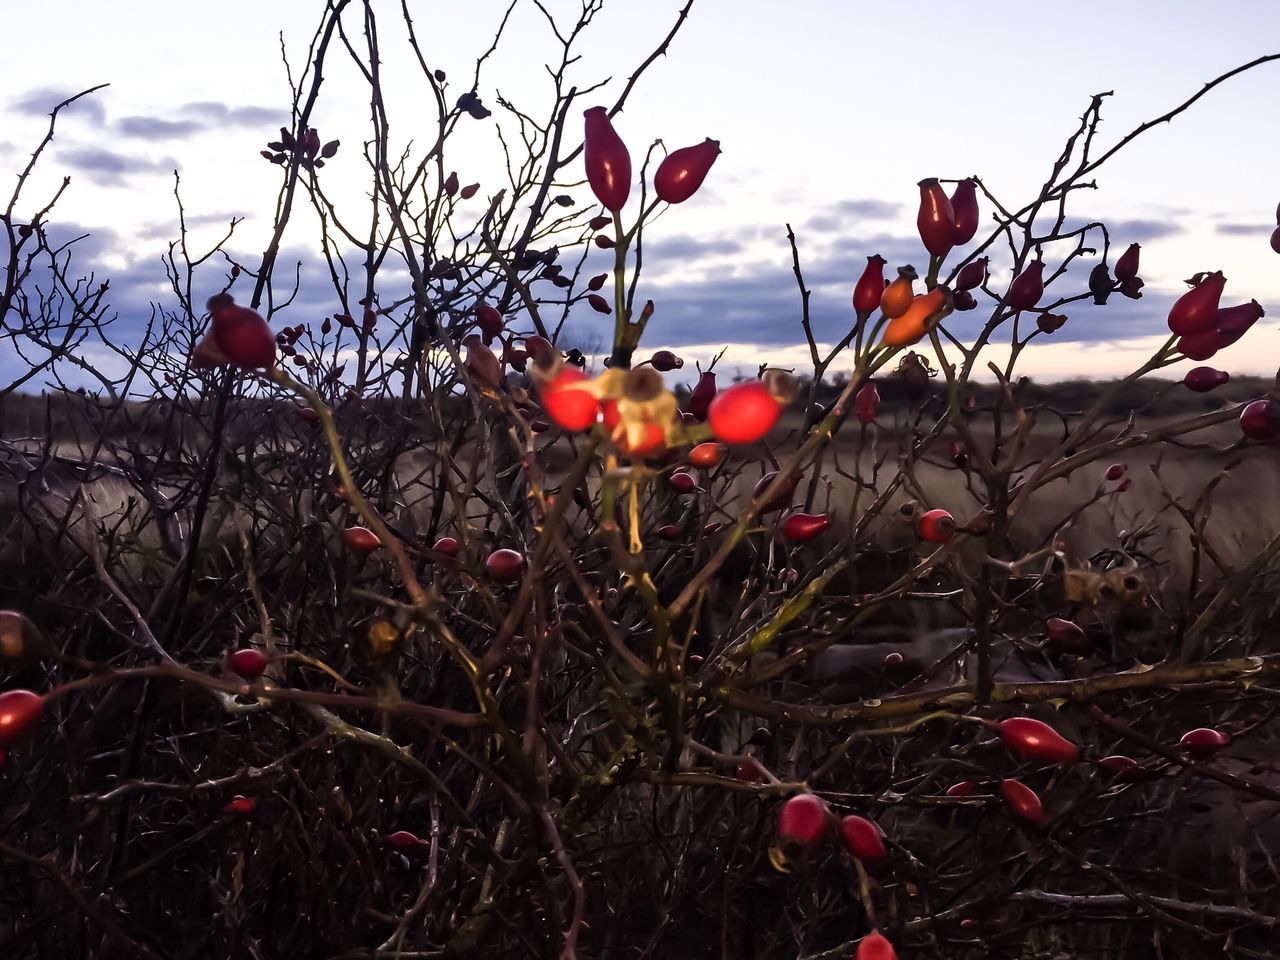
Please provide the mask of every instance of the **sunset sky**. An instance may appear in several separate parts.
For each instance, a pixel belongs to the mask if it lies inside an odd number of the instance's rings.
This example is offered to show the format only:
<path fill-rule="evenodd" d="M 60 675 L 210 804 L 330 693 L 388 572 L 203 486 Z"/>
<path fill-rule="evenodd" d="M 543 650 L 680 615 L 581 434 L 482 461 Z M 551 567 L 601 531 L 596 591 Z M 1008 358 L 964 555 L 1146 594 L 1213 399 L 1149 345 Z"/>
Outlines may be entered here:
<path fill-rule="evenodd" d="M 804 364 L 806 356 L 786 234 L 790 222 L 799 237 L 819 339 L 836 340 L 852 320 L 847 296 L 868 254 L 925 266 L 913 226 L 919 178 L 978 175 L 1012 208 L 1032 198 L 1093 93 L 1112 90 L 1100 136 L 1108 143 L 1177 104 L 1214 76 L 1261 55 L 1280 51 L 1280 6 L 1260 2 L 1032 4 L 1011 0 L 982 4 L 740 0 L 697 0 L 686 27 L 642 81 L 616 125 L 637 158 L 655 137 L 672 148 L 716 137 L 724 148 L 705 189 L 651 228 L 640 294 L 659 303 L 646 347 L 670 347 L 699 360 L 728 345 L 728 364 Z M 31 200 L 68 174 L 73 184 L 54 217 L 67 233 L 89 233 L 80 263 L 111 279 L 120 329 L 137 329 L 167 293 L 158 261 L 176 227 L 172 172 L 177 168 L 196 245 L 215 242 L 232 216 L 246 217 L 231 248 L 249 259 L 266 245 L 280 172 L 257 155 L 288 115 L 289 93 L 280 56 L 281 32 L 293 59 L 304 56 L 321 3 L 226 0 L 217 4 L 174 4 L 169 0 L 53 0 L 5 6 L 6 53 L 0 60 L 0 172 L 9 184 L 42 134 L 48 109 L 62 95 L 104 82 L 112 85 L 68 112 Z M 1280 62 L 1231 80 L 1171 124 L 1153 130 L 1099 172 L 1098 189 L 1080 197 L 1074 218 L 1106 220 L 1115 243 L 1141 242 L 1146 296 L 1138 303 L 1117 298 L 1107 308 L 1076 307 L 1065 327 L 1026 356 L 1024 372 L 1043 379 L 1124 374 L 1161 342 L 1167 308 L 1192 273 L 1221 268 L 1229 279 L 1224 304 L 1258 299 L 1271 315 L 1214 363 L 1236 372 L 1271 374 L 1280 362 L 1280 261 L 1267 244 L 1280 194 L 1280 130 L 1273 121 L 1280 96 Z M 614 0 L 593 24 L 574 76 L 583 85 L 614 77 L 596 100 L 605 103 L 672 22 L 679 2 Z M 429 60 L 463 85 L 508 4 L 494 1 L 410 2 Z M 345 149 L 324 173 L 331 188 L 351 206 L 362 203 L 368 180 L 357 148 L 368 130 L 365 88 L 337 56 L 314 119 L 325 138 L 341 138 Z M 523 0 L 478 90 L 489 103 L 499 94 L 538 106 L 547 96 L 541 65 L 555 44 L 544 23 Z M 397 142 L 430 132 L 411 128 L 424 85 L 395 27 L 400 2 L 374 1 L 386 25 L 384 82 L 393 92 Z M 477 121 L 449 152 L 445 165 L 483 186 L 473 203 L 481 210 L 495 186 L 500 161 L 490 121 Z M 296 309 L 276 321 L 291 324 L 333 311 L 325 277 L 316 270 Z M 314 256 L 314 222 L 303 219 L 286 239 L 288 259 Z M 608 339 L 612 323 L 583 307 L 574 327 L 584 339 Z M 551 0 L 549 9 L 567 14 L 580 4 Z M 349 28 L 358 38 L 361 18 L 354 9 Z"/>

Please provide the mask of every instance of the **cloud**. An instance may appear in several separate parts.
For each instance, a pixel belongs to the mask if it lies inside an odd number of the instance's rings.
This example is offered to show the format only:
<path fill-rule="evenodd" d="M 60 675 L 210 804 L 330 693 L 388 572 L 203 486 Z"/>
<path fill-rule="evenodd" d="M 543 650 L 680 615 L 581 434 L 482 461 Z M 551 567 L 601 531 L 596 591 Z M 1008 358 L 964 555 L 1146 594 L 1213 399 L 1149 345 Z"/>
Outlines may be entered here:
<path fill-rule="evenodd" d="M 1264 223 L 1222 223 L 1215 226 L 1215 231 L 1220 234 L 1230 236 L 1252 236 L 1269 235 L 1277 228 Z"/>
<path fill-rule="evenodd" d="M 201 130 L 203 125 L 193 120 L 168 120 L 159 118 L 140 116 L 125 117 L 116 123 L 116 129 L 122 136 L 147 140 L 164 140 L 185 138 Z"/>
<path fill-rule="evenodd" d="M 48 116 L 57 104 L 83 91 L 52 87 L 43 87 L 30 90 L 11 103 L 10 108 L 20 114 L 31 116 Z M 65 109 L 61 115 L 75 115 L 86 119 L 95 125 L 102 125 L 105 121 L 105 109 L 97 94 L 91 94 L 76 101 Z"/>
<path fill-rule="evenodd" d="M 176 240 L 180 234 L 176 214 L 172 220 L 153 222 L 141 228 L 138 232 L 139 237 L 149 240 L 160 239 L 165 241 Z M 226 213 L 188 214 L 184 218 L 188 230 L 201 227 L 215 225 L 226 228 L 238 214 Z"/>
<path fill-rule="evenodd" d="M 171 159 L 159 160 L 125 155 L 102 147 L 86 146 L 75 146 L 59 150 L 58 158 L 65 165 L 85 173 L 93 183 L 103 186 L 122 186 L 131 175 L 173 170 L 177 163 Z"/>
<path fill-rule="evenodd" d="M 904 204 L 874 199 L 854 199 L 839 202 L 826 212 L 811 218 L 802 226 L 802 232 L 825 233 L 841 233 L 858 227 L 861 222 L 892 220 L 901 214 L 904 208 Z"/>
<path fill-rule="evenodd" d="M 179 108 L 179 112 L 195 116 L 222 126 L 250 126 L 288 122 L 288 110 L 279 108 L 255 106 L 232 107 L 224 103 L 212 101 L 189 102 Z"/>
<path fill-rule="evenodd" d="M 1107 227 L 1113 242 L 1126 245 L 1133 242 L 1144 243 L 1182 233 L 1184 229 L 1181 223 L 1172 220 L 1146 219 L 1119 220 L 1109 221 Z"/>

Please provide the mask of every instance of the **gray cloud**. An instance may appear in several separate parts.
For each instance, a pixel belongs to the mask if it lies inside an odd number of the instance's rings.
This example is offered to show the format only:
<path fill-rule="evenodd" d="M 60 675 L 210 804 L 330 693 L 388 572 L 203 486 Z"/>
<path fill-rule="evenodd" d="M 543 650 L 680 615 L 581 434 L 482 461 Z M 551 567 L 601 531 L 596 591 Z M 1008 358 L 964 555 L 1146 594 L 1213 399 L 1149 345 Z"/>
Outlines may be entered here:
<path fill-rule="evenodd" d="M 148 140 L 163 140 L 184 138 L 201 130 L 203 125 L 193 120 L 168 120 L 159 118 L 140 116 L 122 118 L 116 125 L 117 131 L 127 137 Z"/>
<path fill-rule="evenodd" d="M 1182 233 L 1184 228 L 1177 221 L 1145 218 L 1145 219 L 1118 220 L 1107 222 L 1108 230 L 1113 242 L 1126 245 L 1133 242 L 1144 243 Z"/>
<path fill-rule="evenodd" d="M 89 146 L 75 146 L 59 150 L 58 157 L 63 164 L 83 172 L 95 183 L 102 186 L 120 186 L 125 184 L 128 177 L 134 175 L 174 169 L 177 164 L 172 159 L 160 160 L 126 155 L 105 148 Z"/>
<path fill-rule="evenodd" d="M 32 89 L 10 104 L 11 109 L 18 113 L 29 116 L 47 116 L 57 104 L 82 91 L 55 87 L 44 87 Z M 102 125 L 105 121 L 105 108 L 95 93 L 81 98 L 66 108 L 60 116 L 79 116 L 88 120 L 95 125 Z"/>
<path fill-rule="evenodd" d="M 179 227 L 176 215 L 172 220 L 160 221 L 149 224 L 139 231 L 139 236 L 149 240 L 156 239 L 169 240 L 178 238 L 179 232 Z M 211 213 L 209 214 L 186 214 L 185 220 L 188 230 L 213 225 L 228 227 L 233 218 L 239 215 L 228 213 Z"/>
<path fill-rule="evenodd" d="M 904 208 L 904 204 L 873 199 L 854 199 L 839 202 L 823 213 L 811 218 L 803 224 L 802 231 L 817 233 L 838 233 L 857 228 L 861 222 L 890 220 L 900 215 Z"/>
<path fill-rule="evenodd" d="M 232 107 L 224 103 L 213 101 L 202 101 L 184 104 L 180 109 L 181 113 L 195 116 L 221 125 L 252 126 L 262 124 L 277 124 L 288 121 L 288 110 L 279 108 L 255 106 Z"/>
<path fill-rule="evenodd" d="M 1217 233 L 1230 236 L 1239 236 L 1268 235 L 1276 229 L 1274 226 L 1263 223 L 1221 223 L 1214 228 Z"/>

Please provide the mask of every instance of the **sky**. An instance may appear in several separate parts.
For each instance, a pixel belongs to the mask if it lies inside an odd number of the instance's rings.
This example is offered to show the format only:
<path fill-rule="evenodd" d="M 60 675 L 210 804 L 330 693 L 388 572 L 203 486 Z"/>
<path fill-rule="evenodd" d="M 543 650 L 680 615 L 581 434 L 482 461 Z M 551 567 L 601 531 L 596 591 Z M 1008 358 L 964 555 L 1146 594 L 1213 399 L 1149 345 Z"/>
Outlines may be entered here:
<path fill-rule="evenodd" d="M 837 0 L 696 0 L 686 26 L 640 83 L 615 124 L 637 158 L 656 137 L 672 148 L 715 137 L 724 149 L 702 191 L 658 220 L 648 231 L 640 294 L 659 304 L 643 347 L 675 349 L 691 363 L 729 347 L 723 366 L 804 365 L 807 360 L 785 226 L 796 228 L 819 340 L 834 341 L 849 328 L 849 292 L 869 254 L 925 265 L 914 227 L 918 179 L 978 175 L 1009 207 L 1032 198 L 1093 93 L 1111 90 L 1100 135 L 1106 144 L 1179 103 L 1216 75 L 1263 54 L 1280 52 L 1280 4 L 1219 0 L 1208 15 L 1199 3 L 1129 2 L 862 3 Z M 257 154 L 288 116 L 289 91 L 280 55 L 281 37 L 296 64 L 311 38 L 321 4 L 299 0 L 226 0 L 214 5 L 151 0 L 49 0 L 5 6 L 6 54 L 0 58 L 0 176 L 9 184 L 42 132 L 57 96 L 105 82 L 111 85 L 68 111 L 32 189 L 33 200 L 66 175 L 72 180 L 54 218 L 69 235 L 87 234 L 80 261 L 111 281 L 119 331 L 141 329 L 153 301 L 167 301 L 160 256 L 176 231 L 173 171 L 179 171 L 193 246 L 216 243 L 232 216 L 245 218 L 231 247 L 247 256 L 266 247 L 280 171 Z M 1115 243 L 1141 242 L 1145 298 L 1070 310 L 1067 326 L 1026 353 L 1019 369 L 1041 380 L 1126 374 L 1163 341 L 1168 307 L 1197 271 L 1223 269 L 1229 280 L 1224 304 L 1259 299 L 1270 315 L 1213 363 L 1234 372 L 1272 375 L 1280 361 L 1280 261 L 1267 244 L 1280 194 L 1280 129 L 1273 121 L 1280 96 L 1280 62 L 1230 80 L 1180 117 L 1147 133 L 1099 171 L 1096 190 L 1081 194 L 1072 217 L 1107 221 Z M 680 5 L 672 0 L 607 0 L 588 35 L 573 77 L 583 85 L 613 77 L 596 98 L 607 103 L 633 67 L 669 28 Z M 459 81 L 470 74 L 508 4 L 410 1 L 428 60 Z M 313 117 L 324 139 L 341 138 L 346 146 L 324 172 L 330 189 L 348 205 L 361 203 L 367 185 L 357 148 L 367 129 L 365 89 L 337 57 Z M 500 94 L 535 105 L 547 102 L 541 64 L 556 51 L 554 39 L 528 0 L 520 0 L 478 91 L 489 104 Z M 429 117 L 415 130 L 424 84 L 392 25 L 400 0 L 372 0 L 386 25 L 384 83 L 391 92 L 396 142 L 429 135 Z M 451 147 L 446 164 L 483 187 L 472 203 L 481 211 L 501 169 L 491 120 L 472 123 Z M 334 305 L 319 267 L 304 274 L 307 287 L 280 324 L 317 319 Z M 607 340 L 612 324 L 583 306 L 571 326 L 584 342 Z M 286 236 L 286 254 L 310 257 L 317 224 L 303 216 Z M 552 13 L 568 16 L 580 3 L 545 0 Z M 962 340 L 974 327 L 959 319 L 951 328 Z"/>

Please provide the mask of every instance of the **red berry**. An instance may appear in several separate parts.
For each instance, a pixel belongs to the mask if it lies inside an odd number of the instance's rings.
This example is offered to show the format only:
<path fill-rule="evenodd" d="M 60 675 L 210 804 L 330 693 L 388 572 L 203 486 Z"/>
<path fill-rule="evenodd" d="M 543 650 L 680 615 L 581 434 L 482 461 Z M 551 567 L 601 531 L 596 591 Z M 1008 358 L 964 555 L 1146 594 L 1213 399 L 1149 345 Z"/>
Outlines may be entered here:
<path fill-rule="evenodd" d="M 804 853 L 814 848 L 823 838 L 827 830 L 829 811 L 825 802 L 812 793 L 801 793 L 790 798 L 784 805 L 780 813 L 778 829 L 780 841 L 794 853 Z"/>
<path fill-rule="evenodd" d="M 221 808 L 224 815 L 241 816 L 246 816 L 253 812 L 256 805 L 256 798 L 240 795 L 236 795 Z"/>
<path fill-rule="evenodd" d="M 438 539 L 433 548 L 434 551 L 449 558 L 453 558 L 457 557 L 460 551 L 460 544 L 455 538 L 446 536 Z"/>
<path fill-rule="evenodd" d="M 1088 652 L 1093 648 L 1084 630 L 1078 625 L 1072 621 L 1059 618 L 1050 618 L 1046 623 L 1046 631 L 1049 644 L 1056 649 L 1068 653 L 1083 654 Z"/>
<path fill-rule="evenodd" d="M 1117 259 L 1114 269 L 1115 278 L 1121 282 L 1135 278 L 1139 270 L 1140 245 L 1135 243 L 1130 245 L 1124 253 Z"/>
<path fill-rule="evenodd" d="M 722 441 L 733 444 L 753 443 L 763 438 L 779 419 L 783 408 L 762 380 L 754 380 L 737 384 L 716 395 L 708 407 L 707 418 L 713 433 Z"/>
<path fill-rule="evenodd" d="M 343 541 L 346 548 L 351 553 L 363 556 L 368 554 L 381 547 L 381 542 L 374 532 L 362 526 L 354 526 L 343 530 Z"/>
<path fill-rule="evenodd" d="M 544 409 L 552 420 L 563 429 L 575 432 L 590 429 L 597 421 L 600 411 L 600 402 L 585 386 L 590 382 L 588 377 L 576 368 L 565 365 L 551 380 L 541 383 L 538 392 Z"/>
<path fill-rule="evenodd" d="M 503 548 L 491 553 L 485 561 L 485 567 L 491 577 L 498 582 L 512 582 L 519 579 L 524 570 L 525 562 L 524 556 L 515 550 Z"/>
<path fill-rule="evenodd" d="M 650 362 L 654 369 L 664 372 L 682 368 L 684 364 L 684 360 L 668 350 L 659 350 L 653 354 Z"/>
<path fill-rule="evenodd" d="M 1025 759 L 1056 764 L 1063 764 L 1075 761 L 1080 753 L 1077 746 L 1059 735 L 1053 728 L 1038 720 L 1026 717 L 1012 717 L 999 722 L 1000 739 L 1010 751 Z"/>
<path fill-rule="evenodd" d="M 234 651 L 229 655 L 229 665 L 232 671 L 244 679 L 254 679 L 261 676 L 265 671 L 269 662 L 266 656 L 256 648 L 242 648 Z"/>
<path fill-rule="evenodd" d="M 861 860 L 879 860 L 886 856 L 886 850 L 880 829 L 872 821 L 857 815 L 844 816 L 840 822 L 840 833 L 843 844 L 850 854 Z"/>
<path fill-rule="evenodd" d="M 751 758 L 747 758 L 738 763 L 735 770 L 735 777 L 739 780 L 747 782 L 759 782 L 762 778 L 762 774 L 760 769 L 756 762 Z"/>
<path fill-rule="evenodd" d="M 965 265 L 956 276 L 955 287 L 957 292 L 967 291 L 977 288 L 986 280 L 989 263 L 989 257 L 981 257 Z"/>
<path fill-rule="evenodd" d="M 1015 816 L 1038 825 L 1043 824 L 1044 820 L 1044 813 L 1041 801 L 1037 794 L 1018 780 L 1010 779 L 1001 780 L 1000 789 L 1003 797 L 1011 811 Z"/>
<path fill-rule="evenodd" d="M 953 797 L 971 797 L 976 793 L 977 783 L 972 780 L 966 780 L 955 783 L 946 790 L 946 796 Z"/>
<path fill-rule="evenodd" d="M 1038 304 L 1044 293 L 1043 270 L 1045 265 L 1041 259 L 1036 259 L 1027 265 L 1021 273 L 1017 275 L 1011 283 L 1005 301 L 1006 305 L 1013 310 L 1029 310 Z"/>
<path fill-rule="evenodd" d="M 868 425 L 876 419 L 880 406 L 880 396 L 875 381 L 868 380 L 860 389 L 855 397 L 854 408 L 855 417 L 862 425 Z"/>
<path fill-rule="evenodd" d="M 656 534 L 661 540 L 672 542 L 682 539 L 684 535 L 684 528 L 678 524 L 667 524 L 657 528 Z"/>
<path fill-rule="evenodd" d="M 715 442 L 704 442 L 693 447 L 688 453 L 688 461 L 691 466 L 701 469 L 710 469 L 722 462 L 725 452 L 725 447 Z"/>
<path fill-rule="evenodd" d="M 884 268 L 887 261 L 879 255 L 870 256 L 862 275 L 856 283 L 852 298 L 853 307 L 859 316 L 864 317 L 869 316 L 879 306 L 884 290 Z"/>
<path fill-rule="evenodd" d="M 321 423 L 321 418 L 318 412 L 310 407 L 299 407 L 297 412 L 300 419 L 309 425 L 313 426 L 317 426 Z"/>
<path fill-rule="evenodd" d="M 794 513 L 783 522 L 781 529 L 784 538 L 793 543 L 804 543 L 815 538 L 831 527 L 830 517 L 825 514 Z"/>
<path fill-rule="evenodd" d="M 1220 750 L 1230 744 L 1231 739 L 1228 735 L 1210 728 L 1198 728 L 1187 732 L 1179 741 L 1181 746 L 1196 759 L 1205 759 L 1214 755 Z"/>
<path fill-rule="evenodd" d="M 625 204 L 630 191 L 632 174 L 630 157 L 626 145 L 614 129 L 605 106 L 596 106 L 585 111 L 584 159 L 589 185 L 599 201 L 605 208 L 615 212 L 620 211 Z"/>
<path fill-rule="evenodd" d="M 1209 392 L 1229 382 L 1231 376 L 1226 372 L 1207 366 L 1198 366 L 1188 371 L 1184 376 L 1183 382 L 1186 387 L 1194 392 L 1203 393 Z"/>
<path fill-rule="evenodd" d="M 1201 278 L 1200 282 L 1180 297 L 1172 307 L 1168 316 L 1168 326 L 1172 333 L 1183 336 L 1214 328 L 1218 313 L 1220 298 L 1225 285 L 1225 278 L 1220 270 Z"/>
<path fill-rule="evenodd" d="M 683 471 L 678 471 L 671 474 L 668 478 L 668 484 L 673 491 L 679 494 L 688 494 L 694 492 L 697 488 L 696 482 L 691 474 Z"/>
<path fill-rule="evenodd" d="M 945 257 L 952 247 L 956 230 L 952 203 L 936 178 L 927 178 L 919 182 L 920 192 L 920 204 L 917 217 L 917 225 L 921 241 L 932 257 Z"/>
<path fill-rule="evenodd" d="M 384 842 L 393 849 L 405 854 L 429 849 L 430 844 L 409 831 L 400 830 L 392 833 L 384 838 Z"/>
<path fill-rule="evenodd" d="M 1127 465 L 1116 463 L 1109 466 L 1105 472 L 1104 476 L 1107 481 L 1118 481 L 1124 475 L 1127 470 Z"/>
<path fill-rule="evenodd" d="M 896 651 L 891 651 L 885 655 L 882 664 L 883 668 L 887 670 L 895 668 L 903 664 L 904 658 L 900 652 Z"/>
<path fill-rule="evenodd" d="M 1136 761 L 1129 757 L 1121 755 L 1109 755 L 1098 760 L 1098 765 L 1108 772 L 1116 780 L 1122 782 L 1130 782 L 1141 778 L 1141 767 Z"/>
<path fill-rule="evenodd" d="M 212 337 L 219 351 L 233 365 L 246 369 L 268 369 L 274 365 L 277 344 L 266 321 L 255 311 L 249 308 L 235 305 L 230 295 L 222 294 L 211 299 Z"/>
<path fill-rule="evenodd" d="M 1280 438 L 1280 403 L 1271 399 L 1259 399 L 1248 404 L 1241 413 L 1239 422 L 1242 433 L 1248 438 L 1259 441 L 1268 441 Z"/>
<path fill-rule="evenodd" d="M 504 326 L 502 314 L 498 310 L 484 302 L 480 300 L 475 309 L 478 325 L 487 342 L 501 335 Z"/>
<path fill-rule="evenodd" d="M 788 476 L 787 480 L 778 491 L 766 500 L 761 500 L 765 493 L 772 485 L 779 475 L 777 470 L 763 475 L 752 490 L 752 502 L 759 501 L 758 510 L 761 514 L 779 510 L 788 504 L 801 478 L 799 474 L 793 473 Z"/>
<path fill-rule="evenodd" d="M 612 309 L 607 300 L 602 296 L 596 293 L 592 293 L 587 296 L 588 303 L 594 311 L 604 314 L 610 314 Z"/>
<path fill-rule="evenodd" d="M 659 199 L 672 204 L 680 203 L 690 198 L 702 184 L 710 168 L 720 153 L 719 142 L 708 138 L 702 144 L 678 149 L 667 155 L 660 164 L 654 178 L 655 193 Z"/>
<path fill-rule="evenodd" d="M 897 960 L 897 955 L 891 943 L 877 930 L 873 930 L 858 942 L 855 960 Z"/>
<path fill-rule="evenodd" d="M 968 243 L 976 233 L 979 225 L 980 212 L 976 194 L 976 182 L 969 177 L 958 183 L 950 198 L 953 215 L 953 224 L 952 239 L 957 246 Z"/>
<path fill-rule="evenodd" d="M 706 371 L 701 374 L 699 380 L 691 392 L 687 407 L 688 411 L 699 421 L 706 420 L 710 405 L 717 393 L 715 371 Z"/>
<path fill-rule="evenodd" d="M 32 727 L 41 717 L 44 705 L 44 698 L 30 691 L 23 689 L 16 689 L 0 693 L 0 749 L 7 749 L 19 742 L 28 729 Z"/>
<path fill-rule="evenodd" d="M 524 347 L 526 354 L 536 362 L 545 365 L 552 363 L 556 355 L 555 349 L 549 341 L 542 337 L 536 335 L 524 339 Z"/>
<path fill-rule="evenodd" d="M 918 534 L 920 538 L 928 542 L 941 544 L 947 542 L 955 533 L 956 525 L 953 517 L 944 509 L 933 509 L 922 514 L 918 522 Z"/>

